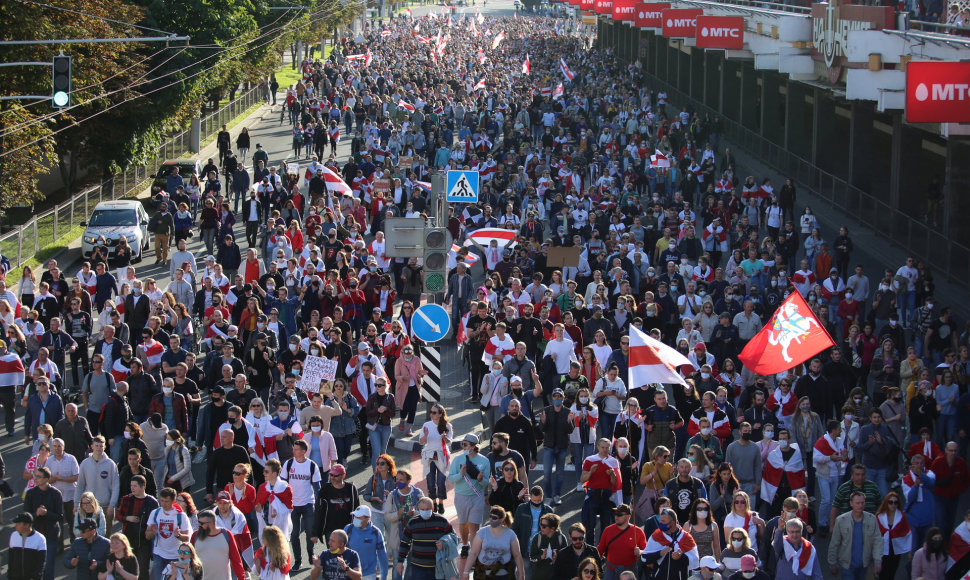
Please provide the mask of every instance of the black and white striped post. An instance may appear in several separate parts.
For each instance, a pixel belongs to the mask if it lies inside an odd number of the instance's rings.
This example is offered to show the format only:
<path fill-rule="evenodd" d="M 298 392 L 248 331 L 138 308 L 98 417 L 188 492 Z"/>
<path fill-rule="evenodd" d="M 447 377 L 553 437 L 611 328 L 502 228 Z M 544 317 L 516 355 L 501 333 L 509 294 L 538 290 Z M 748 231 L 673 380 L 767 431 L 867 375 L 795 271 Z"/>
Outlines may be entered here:
<path fill-rule="evenodd" d="M 425 345 L 420 348 L 420 357 L 422 365 L 427 373 L 423 378 L 420 392 L 421 400 L 426 403 L 432 403 L 441 401 L 441 350 L 439 346 L 433 345 Z"/>

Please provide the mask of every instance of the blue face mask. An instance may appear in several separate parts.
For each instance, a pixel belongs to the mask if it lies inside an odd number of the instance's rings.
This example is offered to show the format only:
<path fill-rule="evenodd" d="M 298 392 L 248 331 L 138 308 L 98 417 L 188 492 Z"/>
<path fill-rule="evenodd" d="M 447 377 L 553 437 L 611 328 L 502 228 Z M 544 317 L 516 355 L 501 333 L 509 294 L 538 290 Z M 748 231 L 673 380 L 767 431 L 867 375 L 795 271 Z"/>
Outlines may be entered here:
<path fill-rule="evenodd" d="M 423 519 L 425 520 L 430 519 L 431 515 L 432 517 L 433 511 L 431 510 L 419 510 L 419 516 Z"/>
<path fill-rule="evenodd" d="M 397 489 L 402 490 L 403 490 L 407 487 L 407 483 L 401 482 L 397 482 L 396 485 Z"/>
<path fill-rule="evenodd" d="M 661 531 L 666 532 L 669 530 L 669 524 L 661 523 L 663 522 L 658 522 L 658 527 Z"/>
<path fill-rule="evenodd" d="M 561 399 L 553 399 L 553 405 L 556 407 L 561 407 L 563 403 L 563 400 Z"/>

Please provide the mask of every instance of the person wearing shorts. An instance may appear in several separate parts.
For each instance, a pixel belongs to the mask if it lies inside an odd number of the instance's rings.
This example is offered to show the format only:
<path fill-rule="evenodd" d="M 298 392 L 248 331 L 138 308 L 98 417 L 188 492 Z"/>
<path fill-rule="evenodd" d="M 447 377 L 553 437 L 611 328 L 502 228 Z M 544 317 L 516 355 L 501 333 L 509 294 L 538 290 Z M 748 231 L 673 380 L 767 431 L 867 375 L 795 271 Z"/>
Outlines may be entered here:
<path fill-rule="evenodd" d="M 462 544 L 460 557 L 467 558 L 471 541 L 479 529 L 484 517 L 486 487 L 489 483 L 490 464 L 487 458 L 479 454 L 479 438 L 473 434 L 467 434 L 461 442 L 464 453 L 453 459 L 450 465 L 448 478 L 454 485 L 455 506 L 458 518 L 459 534 Z"/>

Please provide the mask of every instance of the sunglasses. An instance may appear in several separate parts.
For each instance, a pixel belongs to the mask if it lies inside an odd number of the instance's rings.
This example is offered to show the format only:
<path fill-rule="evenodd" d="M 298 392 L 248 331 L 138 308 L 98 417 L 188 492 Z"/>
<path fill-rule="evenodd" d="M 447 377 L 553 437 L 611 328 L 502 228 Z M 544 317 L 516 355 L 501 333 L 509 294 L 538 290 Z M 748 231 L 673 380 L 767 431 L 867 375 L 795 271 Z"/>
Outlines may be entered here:
<path fill-rule="evenodd" d="M 576 542 L 583 542 L 585 539 L 585 537 L 570 537 L 571 541 Z"/>
<path fill-rule="evenodd" d="M 503 468 L 503 472 L 514 472 L 515 470 L 511 468 Z"/>
<path fill-rule="evenodd" d="M 492 516 L 494 517 L 490 517 L 490 521 L 500 521 L 501 518 Z"/>
<path fill-rule="evenodd" d="M 376 465 L 381 466 L 381 465 L 386 466 L 388 465 L 388 463 L 384 461 L 378 461 L 376 464 Z"/>
<path fill-rule="evenodd" d="M 431 410 L 430 415 L 439 415 L 442 414 L 438 411 L 432 411 Z"/>
<path fill-rule="evenodd" d="M 736 500 L 734 503 L 734 505 L 745 505 L 748 503 L 744 500 Z"/>
<path fill-rule="evenodd" d="M 178 552 L 176 552 L 180 555 L 185 556 L 191 555 L 191 552 L 186 550 L 178 550 Z"/>
<path fill-rule="evenodd" d="M 247 474 L 244 472 L 238 472 L 234 471 L 233 470 L 232 475 L 237 476 L 244 476 Z"/>
<path fill-rule="evenodd" d="M 588 568 L 586 569 L 585 569 L 581 572 L 585 575 L 595 575 L 597 570 Z"/>

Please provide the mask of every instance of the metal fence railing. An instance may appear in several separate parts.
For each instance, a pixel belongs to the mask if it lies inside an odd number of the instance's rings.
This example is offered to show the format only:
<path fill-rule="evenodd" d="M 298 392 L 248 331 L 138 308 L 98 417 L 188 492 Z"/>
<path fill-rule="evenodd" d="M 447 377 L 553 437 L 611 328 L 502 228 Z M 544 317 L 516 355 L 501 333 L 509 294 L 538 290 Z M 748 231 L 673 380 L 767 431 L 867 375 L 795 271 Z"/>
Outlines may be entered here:
<path fill-rule="evenodd" d="M 15 270 L 45 247 L 59 240 L 82 221 L 86 220 L 99 202 L 134 196 L 141 192 L 147 185 L 146 181 L 155 174 L 164 160 L 180 157 L 189 153 L 191 133 L 187 130 L 174 135 L 160 147 L 156 155 L 144 165 L 134 166 L 104 182 L 87 188 L 51 209 L 35 216 L 0 237 L 0 252 L 9 259 Z M 254 85 L 232 101 L 202 119 L 201 138 L 202 142 L 216 134 L 223 124 L 227 124 L 262 99 L 259 87 Z"/>
<path fill-rule="evenodd" d="M 655 76 L 648 75 L 652 88 L 666 90 L 671 102 L 679 105 L 688 104 L 700 114 L 719 115 L 723 121 L 724 130 L 723 137 L 742 150 L 786 176 L 791 176 L 798 186 L 809 190 L 864 226 L 878 233 L 928 264 L 935 272 L 945 275 L 947 279 L 964 287 L 970 287 L 970 247 L 948 238 L 943 230 L 927 223 L 924 216 L 905 212 L 891 206 L 871 194 L 820 168 L 757 133 L 730 119 Z M 952 221 L 951 216 L 944 215 L 943 219 Z"/>

